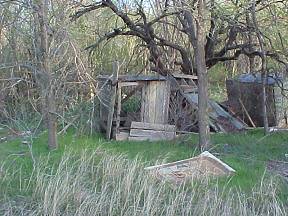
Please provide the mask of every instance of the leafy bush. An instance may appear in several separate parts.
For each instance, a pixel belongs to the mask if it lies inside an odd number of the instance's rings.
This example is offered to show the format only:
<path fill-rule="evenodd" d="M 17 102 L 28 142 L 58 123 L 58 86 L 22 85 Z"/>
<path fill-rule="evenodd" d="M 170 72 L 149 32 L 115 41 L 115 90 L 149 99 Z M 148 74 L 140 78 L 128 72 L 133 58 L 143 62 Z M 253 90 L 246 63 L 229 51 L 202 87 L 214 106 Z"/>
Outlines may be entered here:
<path fill-rule="evenodd" d="M 125 112 L 138 112 L 141 106 L 141 98 L 136 96 L 134 96 L 130 97 L 124 104 L 123 102 L 122 109 Z"/>

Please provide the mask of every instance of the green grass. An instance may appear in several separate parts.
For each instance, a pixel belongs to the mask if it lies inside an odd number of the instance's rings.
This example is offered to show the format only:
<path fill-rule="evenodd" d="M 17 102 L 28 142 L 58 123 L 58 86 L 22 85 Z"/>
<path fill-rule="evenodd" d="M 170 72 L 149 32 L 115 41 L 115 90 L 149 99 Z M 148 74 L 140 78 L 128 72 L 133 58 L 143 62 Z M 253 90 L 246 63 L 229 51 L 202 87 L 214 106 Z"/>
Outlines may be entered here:
<path fill-rule="evenodd" d="M 266 168 L 266 164 L 268 160 L 277 160 L 288 161 L 285 157 L 285 152 L 287 155 L 288 143 L 288 135 L 284 133 L 277 133 L 267 136 L 263 136 L 262 130 L 258 129 L 239 134 L 212 134 L 212 149 L 209 151 L 214 154 L 232 167 L 238 172 L 230 179 L 228 185 L 239 187 L 245 191 L 249 192 L 254 185 L 260 182 Z M 32 154 L 36 161 L 49 157 L 50 165 L 57 164 L 60 160 L 65 150 L 70 150 L 76 153 L 80 153 L 83 149 L 94 150 L 100 146 L 114 154 L 124 154 L 131 159 L 138 157 L 148 165 L 152 165 L 159 161 L 165 161 L 169 162 L 188 158 L 198 154 L 197 147 L 197 135 L 193 135 L 174 141 L 169 142 L 165 141 L 157 142 L 107 141 L 100 136 L 89 137 L 85 136 L 80 137 L 76 137 L 73 131 L 69 131 L 68 133 L 59 137 L 59 149 L 49 152 L 46 145 L 48 136 L 44 133 L 33 140 L 32 149 Z M 9 172 L 14 173 L 21 168 L 21 176 L 11 174 L 11 179 L 4 180 L 0 186 L 0 200 L 3 194 L 11 196 L 15 195 L 20 187 L 19 178 L 27 180 L 33 169 L 33 164 L 28 146 L 21 144 L 20 138 L 6 143 L 0 143 L 0 160 L 2 164 L 2 172 Z M 280 196 L 284 199 L 288 199 L 288 188 L 283 186 Z M 218 179 L 221 184 L 227 185 L 227 178 L 222 179 Z M 5 184 L 12 185 L 12 190 L 7 191 Z M 267 171 L 265 175 L 270 175 Z"/>

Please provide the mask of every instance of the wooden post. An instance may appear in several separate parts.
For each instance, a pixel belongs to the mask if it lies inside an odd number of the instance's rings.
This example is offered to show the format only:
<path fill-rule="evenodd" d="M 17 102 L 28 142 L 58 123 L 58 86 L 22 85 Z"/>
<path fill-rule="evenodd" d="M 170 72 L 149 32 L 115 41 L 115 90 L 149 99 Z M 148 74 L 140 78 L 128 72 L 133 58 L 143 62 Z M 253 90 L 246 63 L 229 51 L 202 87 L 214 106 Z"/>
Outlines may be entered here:
<path fill-rule="evenodd" d="M 116 134 L 119 133 L 120 121 L 121 105 L 121 98 L 122 100 L 121 93 L 121 87 L 122 86 L 118 85 L 117 104 L 116 120 Z"/>
<path fill-rule="evenodd" d="M 245 113 L 253 127 L 254 128 L 256 128 L 256 126 L 248 112 L 241 99 L 240 97 L 239 100 L 239 101 Z"/>
<path fill-rule="evenodd" d="M 114 75 L 112 80 L 111 89 L 111 101 L 109 106 L 109 110 L 107 122 L 106 138 L 109 139 L 111 138 L 112 125 L 113 121 L 114 110 L 117 87 L 117 84 L 115 84 L 118 79 L 119 66 L 117 61 L 116 63 L 113 64 L 113 73 Z"/>

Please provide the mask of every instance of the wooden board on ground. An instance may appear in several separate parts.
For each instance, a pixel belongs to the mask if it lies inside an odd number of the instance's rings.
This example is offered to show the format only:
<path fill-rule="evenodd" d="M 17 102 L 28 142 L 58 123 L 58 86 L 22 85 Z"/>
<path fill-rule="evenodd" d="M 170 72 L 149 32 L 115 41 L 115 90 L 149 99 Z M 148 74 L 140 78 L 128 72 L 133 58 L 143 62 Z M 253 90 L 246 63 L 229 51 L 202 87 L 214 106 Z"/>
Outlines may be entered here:
<path fill-rule="evenodd" d="M 157 141 L 166 140 L 170 140 L 168 139 L 164 139 L 160 137 L 155 137 L 149 136 L 151 137 L 146 136 L 142 136 L 141 138 L 141 136 L 137 137 L 129 136 L 128 139 L 130 141 Z"/>
<path fill-rule="evenodd" d="M 175 132 L 158 131 L 152 130 L 135 129 L 131 129 L 130 132 L 130 136 L 135 137 L 148 137 L 154 140 L 162 140 L 160 139 L 167 140 L 171 140 L 175 138 Z"/>
<path fill-rule="evenodd" d="M 137 122 L 133 121 L 131 124 L 131 129 L 140 129 L 151 130 L 155 130 L 171 132 L 175 132 L 176 128 L 175 130 L 175 125 L 161 124 L 157 124 L 142 122 Z"/>
<path fill-rule="evenodd" d="M 128 139 L 131 140 L 135 140 L 142 141 L 147 140 L 151 141 L 164 140 L 171 140 L 175 138 L 176 136 L 176 130 L 174 125 L 160 124 L 156 124 L 140 122 L 132 122 L 131 125 L 130 134 Z"/>

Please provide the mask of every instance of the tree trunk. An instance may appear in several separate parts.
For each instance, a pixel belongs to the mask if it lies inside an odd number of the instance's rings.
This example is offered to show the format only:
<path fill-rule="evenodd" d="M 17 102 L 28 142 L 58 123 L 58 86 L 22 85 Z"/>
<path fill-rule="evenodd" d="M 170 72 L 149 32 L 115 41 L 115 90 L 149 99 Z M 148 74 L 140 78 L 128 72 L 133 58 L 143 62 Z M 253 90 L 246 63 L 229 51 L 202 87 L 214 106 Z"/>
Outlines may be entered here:
<path fill-rule="evenodd" d="M 192 45 L 194 49 L 195 57 L 196 67 L 198 78 L 198 116 L 199 138 L 199 147 L 201 151 L 209 149 L 210 143 L 210 133 L 208 111 L 208 76 L 206 64 L 205 53 L 205 42 L 206 38 L 205 29 L 204 15 L 206 4 L 206 0 L 199 0 L 197 4 L 198 13 L 197 17 L 193 16 L 192 12 L 188 10 L 184 10 L 183 15 L 183 20 L 181 22 L 183 26 L 187 32 L 189 40 Z M 182 2 L 184 6 L 186 4 Z"/>
<path fill-rule="evenodd" d="M 53 93 L 53 92 L 52 88 L 48 93 L 46 102 L 48 107 L 47 119 L 48 131 L 48 145 L 49 149 L 57 149 L 58 145 L 57 140 L 57 121 L 56 114 L 55 116 L 56 110 L 55 97 Z"/>
<path fill-rule="evenodd" d="M 261 56 L 261 61 L 262 69 L 261 67 L 262 74 L 261 72 L 262 91 L 262 98 L 261 98 L 263 117 L 264 133 L 267 134 L 269 133 L 269 126 L 267 114 L 267 102 L 266 104 L 267 98 L 266 92 L 267 74 L 267 67 L 266 52 L 264 48 L 264 40 L 259 28 L 257 21 L 256 14 L 256 2 L 257 1 L 253 0 L 252 5 L 252 17 L 258 41 L 260 46 Z"/>
<path fill-rule="evenodd" d="M 48 13 L 48 0 L 41 0 L 38 4 L 38 11 L 39 30 L 38 35 L 39 33 L 40 42 L 39 46 L 40 50 L 39 56 L 40 64 L 39 63 L 40 70 L 39 70 L 41 74 L 38 75 L 38 82 L 41 88 L 42 106 L 42 113 L 45 124 L 48 130 L 48 146 L 50 150 L 58 148 L 57 141 L 57 119 L 55 115 L 56 111 L 56 102 L 54 92 L 54 86 L 52 83 L 52 79 L 51 70 L 49 66 L 48 43 L 48 34 L 47 27 L 48 23 L 47 19 Z"/>
<path fill-rule="evenodd" d="M 208 76 L 205 59 L 205 37 L 206 39 L 205 30 L 204 16 L 205 4 L 206 4 L 205 0 L 199 0 L 198 5 L 198 9 L 197 32 L 197 40 L 195 50 L 195 58 L 197 66 L 198 78 L 198 106 L 199 140 L 199 146 L 202 151 L 208 149 L 210 144 L 210 135 L 208 111 Z"/>
<path fill-rule="evenodd" d="M 252 52 L 253 51 L 252 47 L 253 39 L 253 33 L 251 29 L 251 26 L 253 26 L 253 22 L 252 24 L 251 21 L 250 15 L 248 9 L 246 12 L 246 23 L 248 27 L 249 25 L 248 32 L 248 40 L 249 48 L 249 52 Z M 255 58 L 254 56 L 250 56 L 248 57 L 249 61 L 249 71 L 247 72 L 251 73 L 255 72 Z"/>
<path fill-rule="evenodd" d="M 261 76 L 262 86 L 262 105 L 263 119 L 264 129 L 264 133 L 266 136 L 269 132 L 269 124 L 267 114 L 267 98 L 266 89 L 267 77 L 267 73 L 266 66 L 263 65 L 266 65 L 266 56 L 262 57 L 262 72 Z"/>

